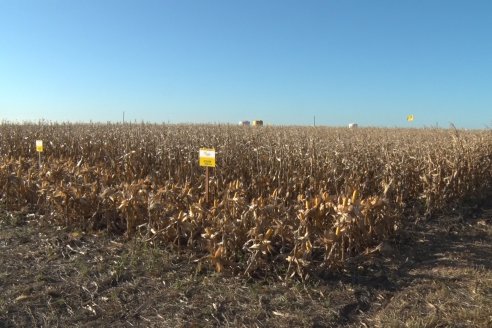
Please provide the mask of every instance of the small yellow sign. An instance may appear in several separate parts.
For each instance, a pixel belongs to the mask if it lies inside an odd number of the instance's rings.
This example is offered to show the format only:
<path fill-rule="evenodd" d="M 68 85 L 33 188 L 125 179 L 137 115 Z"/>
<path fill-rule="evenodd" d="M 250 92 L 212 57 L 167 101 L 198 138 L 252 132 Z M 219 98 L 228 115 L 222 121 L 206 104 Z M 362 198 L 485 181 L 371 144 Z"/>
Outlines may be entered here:
<path fill-rule="evenodd" d="M 414 119 L 414 115 L 412 114 L 408 115 L 407 116 L 407 120 L 408 122 L 412 122 Z"/>
<path fill-rule="evenodd" d="M 205 167 L 215 167 L 215 149 L 211 148 L 200 148 L 199 153 L 199 165 Z"/>
<path fill-rule="evenodd" d="M 39 152 L 43 152 L 43 141 L 41 140 L 36 140 L 36 151 Z"/>

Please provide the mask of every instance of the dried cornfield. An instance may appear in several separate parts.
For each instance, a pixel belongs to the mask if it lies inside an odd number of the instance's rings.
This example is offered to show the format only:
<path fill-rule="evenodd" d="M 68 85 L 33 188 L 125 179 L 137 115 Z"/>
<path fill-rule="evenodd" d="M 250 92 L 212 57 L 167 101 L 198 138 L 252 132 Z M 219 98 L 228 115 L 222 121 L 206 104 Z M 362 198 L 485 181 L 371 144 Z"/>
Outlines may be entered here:
<path fill-rule="evenodd" d="M 32 124 L 17 125 L 3 123 L 1 127 L 0 148 L 0 192 L 2 204 L 13 210 L 27 208 L 62 224 L 89 230 L 109 230 L 138 236 L 150 242 L 160 242 L 177 249 L 187 249 L 196 255 L 197 266 L 250 274 L 263 271 L 304 278 L 309 272 L 337 268 L 356 256 L 367 254 L 378 244 L 394 235 L 409 216 L 430 215 L 467 203 L 477 204 L 491 193 L 492 181 L 492 131 L 464 131 L 453 129 L 388 129 L 362 128 L 354 130 L 332 128 L 284 127 L 252 128 L 210 125 Z M 199 147 L 214 147 L 217 151 L 217 165 L 210 177 L 212 201 L 207 205 L 204 193 L 204 169 L 198 166 Z M 35 139 L 44 140 L 43 165 L 39 168 Z"/>

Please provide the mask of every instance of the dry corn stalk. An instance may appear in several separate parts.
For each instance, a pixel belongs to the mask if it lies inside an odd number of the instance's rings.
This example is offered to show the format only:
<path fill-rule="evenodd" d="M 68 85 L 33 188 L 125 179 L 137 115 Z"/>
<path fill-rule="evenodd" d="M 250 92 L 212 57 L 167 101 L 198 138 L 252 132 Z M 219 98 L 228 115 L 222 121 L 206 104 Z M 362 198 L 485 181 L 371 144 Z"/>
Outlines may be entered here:
<path fill-rule="evenodd" d="M 109 229 L 124 232 L 130 237 L 140 228 L 148 240 L 159 239 L 175 247 L 186 247 L 196 252 L 201 264 L 218 271 L 235 270 L 248 274 L 284 268 L 287 276 L 297 275 L 303 279 L 310 270 L 340 267 L 348 260 L 379 244 L 393 234 L 403 211 L 430 215 L 465 201 L 476 202 L 490 195 L 492 182 L 492 135 L 486 131 L 360 129 L 356 132 L 329 128 L 310 129 L 285 127 L 251 130 L 224 126 L 105 125 L 3 125 L 0 140 L 0 197 L 5 205 L 14 210 L 29 206 L 50 214 L 61 223 L 80 226 L 86 229 Z M 203 170 L 198 166 L 197 151 L 205 143 L 218 149 L 218 169 L 212 174 L 210 187 L 214 205 L 207 207 L 204 201 Z M 47 140 L 45 165 L 38 169 L 32 140 Z"/>

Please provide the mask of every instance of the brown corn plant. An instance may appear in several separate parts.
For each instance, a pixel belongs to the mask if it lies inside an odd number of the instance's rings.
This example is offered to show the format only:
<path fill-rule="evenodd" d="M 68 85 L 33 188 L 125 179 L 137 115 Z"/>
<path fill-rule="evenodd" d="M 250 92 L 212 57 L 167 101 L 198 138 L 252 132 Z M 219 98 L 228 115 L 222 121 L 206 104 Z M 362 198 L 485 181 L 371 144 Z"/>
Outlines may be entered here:
<path fill-rule="evenodd" d="M 367 254 L 377 245 L 395 235 L 405 217 L 434 215 L 465 203 L 476 204 L 490 195 L 492 183 L 492 131 L 465 131 L 454 129 L 389 129 L 363 128 L 352 130 L 339 128 L 281 127 L 244 128 L 226 125 L 84 124 L 7 124 L 1 124 L 0 145 L 0 200 L 8 209 L 19 210 L 28 207 L 50 216 L 61 224 L 88 229 L 117 231 L 149 241 L 159 241 L 177 249 L 185 248 L 195 253 L 199 267 L 219 271 L 229 270 L 247 275 L 270 272 L 305 279 L 310 272 L 337 269 L 352 259 Z M 204 195 L 204 170 L 198 166 L 198 148 L 207 146 L 217 149 L 217 167 L 211 171 L 210 190 L 213 201 L 207 204 Z M 38 167 L 35 139 L 44 139 L 43 166 Z"/>

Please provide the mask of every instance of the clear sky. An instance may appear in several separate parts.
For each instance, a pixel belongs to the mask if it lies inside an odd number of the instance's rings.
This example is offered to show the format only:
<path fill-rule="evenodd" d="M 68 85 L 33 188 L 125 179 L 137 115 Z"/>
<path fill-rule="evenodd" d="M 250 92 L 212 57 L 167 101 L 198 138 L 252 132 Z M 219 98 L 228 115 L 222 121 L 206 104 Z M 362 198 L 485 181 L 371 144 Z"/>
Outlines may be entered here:
<path fill-rule="evenodd" d="M 458 127 L 481 128 L 492 125 L 492 0 L 413 0 L 305 1 L 277 0 L 32 0 L 0 0 L 0 119 L 14 121 L 45 119 L 55 121 L 119 121 L 124 110 L 127 120 L 158 122 L 231 122 L 259 119 L 271 124 L 312 124 L 314 114 L 318 125 L 345 125 L 352 121 L 364 126 L 448 126 L 451 121 Z M 411 125 L 406 121 L 406 114 L 415 114 L 415 120 Z"/>

